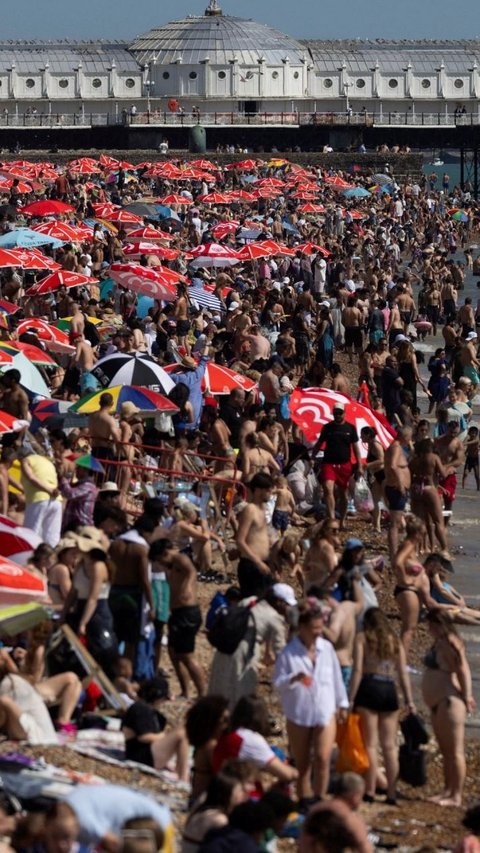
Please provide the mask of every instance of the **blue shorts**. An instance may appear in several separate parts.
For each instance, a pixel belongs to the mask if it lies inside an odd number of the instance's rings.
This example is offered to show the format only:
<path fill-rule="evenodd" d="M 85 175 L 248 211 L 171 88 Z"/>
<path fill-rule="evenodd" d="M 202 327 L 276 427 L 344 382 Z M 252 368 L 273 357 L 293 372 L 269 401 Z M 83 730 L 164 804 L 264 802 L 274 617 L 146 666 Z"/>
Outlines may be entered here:
<path fill-rule="evenodd" d="M 388 504 L 388 508 L 392 511 L 404 511 L 408 500 L 408 493 L 403 493 L 395 487 L 385 485 L 384 489 Z"/>
<path fill-rule="evenodd" d="M 274 509 L 272 516 L 272 526 L 277 530 L 284 532 L 286 531 L 289 525 L 291 520 L 290 513 L 287 511 L 278 510 Z"/>

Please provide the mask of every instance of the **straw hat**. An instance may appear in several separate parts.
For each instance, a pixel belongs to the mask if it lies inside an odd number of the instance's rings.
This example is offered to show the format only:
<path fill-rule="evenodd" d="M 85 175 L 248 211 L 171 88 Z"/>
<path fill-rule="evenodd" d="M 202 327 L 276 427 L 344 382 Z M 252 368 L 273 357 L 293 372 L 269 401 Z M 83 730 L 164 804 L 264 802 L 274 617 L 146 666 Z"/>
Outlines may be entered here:
<path fill-rule="evenodd" d="M 99 550 L 105 555 L 107 554 L 110 544 L 105 534 L 100 530 L 92 526 L 84 526 L 77 529 L 77 533 L 72 534 L 75 538 L 78 549 L 83 553 L 88 553 L 94 550 Z"/>
<path fill-rule="evenodd" d="M 140 410 L 134 403 L 130 401 L 125 401 L 127 402 L 122 403 L 120 409 L 120 416 L 125 419 L 127 419 L 140 412 Z"/>
<path fill-rule="evenodd" d="M 195 359 L 190 356 L 186 356 L 182 357 L 181 362 L 182 366 L 188 369 L 194 370 L 197 368 L 197 364 L 195 361 Z"/>

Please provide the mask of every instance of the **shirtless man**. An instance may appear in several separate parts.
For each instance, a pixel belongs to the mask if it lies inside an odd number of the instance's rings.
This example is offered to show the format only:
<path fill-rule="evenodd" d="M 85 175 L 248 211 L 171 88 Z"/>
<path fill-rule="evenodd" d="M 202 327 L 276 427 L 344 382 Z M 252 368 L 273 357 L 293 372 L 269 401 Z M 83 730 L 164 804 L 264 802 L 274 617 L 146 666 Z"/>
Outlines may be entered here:
<path fill-rule="evenodd" d="M 480 382 L 480 378 L 478 370 L 480 366 L 480 362 L 477 357 L 478 343 L 478 337 L 475 331 L 468 333 L 465 339 L 465 343 L 460 352 L 460 359 L 462 367 L 462 375 L 468 377 L 471 381 L 475 391 Z"/>
<path fill-rule="evenodd" d="M 111 393 L 105 392 L 100 397 L 99 403 L 100 407 L 98 411 L 94 412 L 89 416 L 88 429 L 91 438 L 92 446 L 92 454 L 97 458 L 104 461 L 113 460 L 115 457 L 114 442 L 120 441 L 120 432 L 116 420 L 110 413 L 114 401 Z"/>
<path fill-rule="evenodd" d="M 239 444 L 240 452 L 243 453 L 245 446 L 245 442 L 246 436 L 250 433 L 255 433 L 257 430 L 258 424 L 263 414 L 263 406 L 259 404 L 252 404 L 248 407 L 246 419 L 242 421 L 239 430 Z"/>
<path fill-rule="evenodd" d="M 85 329 L 85 318 L 81 310 L 79 305 L 77 303 L 73 303 L 72 308 L 72 318 L 70 324 L 70 343 L 75 344 L 75 339 L 78 334 L 84 335 Z"/>
<path fill-rule="evenodd" d="M 411 295 L 409 294 L 405 285 L 401 285 L 399 289 L 399 293 L 396 300 L 400 312 L 400 316 L 403 323 L 405 335 L 407 333 L 409 324 L 413 321 L 415 314 L 415 303 Z"/>
<path fill-rule="evenodd" d="M 238 530 L 236 536 L 236 542 L 240 555 L 238 567 L 238 580 L 241 592 L 242 598 L 261 595 L 271 585 L 273 581 L 270 569 L 266 562 L 270 552 L 270 544 L 264 508 L 264 504 L 268 501 L 272 494 L 274 484 L 272 478 L 267 474 L 259 472 L 250 481 L 251 501 L 243 508 L 238 517 Z"/>
<path fill-rule="evenodd" d="M 343 681 L 347 690 L 349 689 L 353 666 L 354 647 L 357 629 L 357 619 L 364 609 L 365 601 L 360 582 L 360 577 L 353 576 L 352 585 L 354 600 L 347 600 L 339 602 L 331 596 L 328 591 L 324 591 L 319 597 L 323 600 L 333 609 L 328 623 L 324 623 L 323 635 L 334 646 L 341 669 Z"/>
<path fill-rule="evenodd" d="M 188 342 L 187 336 L 190 329 L 190 322 L 188 318 L 188 304 L 187 291 L 185 285 L 179 284 L 177 289 L 179 296 L 175 304 L 175 310 L 174 314 L 177 325 L 177 333 L 179 345 L 185 348 L 187 355 L 190 355 L 190 346 Z"/>
<path fill-rule="evenodd" d="M 96 359 L 93 349 L 89 341 L 87 341 L 82 332 L 74 332 L 71 337 L 72 341 L 76 348 L 75 354 L 73 358 L 75 366 L 80 370 L 80 388 L 82 396 L 98 388 L 98 382 L 91 373 L 95 363 Z"/>
<path fill-rule="evenodd" d="M 472 299 L 468 296 L 458 311 L 457 318 L 462 327 L 461 335 L 465 339 L 470 333 L 475 331 L 475 313 L 472 304 Z"/>
<path fill-rule="evenodd" d="M 438 483 L 440 492 L 444 502 L 444 510 L 450 511 L 456 496 L 457 480 L 456 470 L 463 466 L 465 461 L 465 451 L 463 441 L 459 438 L 460 430 L 458 421 L 450 421 L 447 426 L 447 431 L 444 435 L 437 437 L 434 441 L 434 447 L 440 458 L 445 468 L 455 469 L 455 471 L 449 474 L 446 478 L 440 479 Z M 445 522 L 448 523 L 448 516 Z"/>
<path fill-rule="evenodd" d="M 398 550 L 400 531 L 403 523 L 404 511 L 407 503 L 411 480 L 410 472 L 405 452 L 411 445 L 413 433 L 411 427 L 405 427 L 398 428 L 396 438 L 385 452 L 384 459 L 384 468 L 385 474 L 384 489 L 390 513 L 390 523 L 388 531 L 388 539 L 391 565 Z"/>
<path fill-rule="evenodd" d="M 150 517 L 142 516 L 135 522 L 135 527 L 120 536 L 111 543 L 109 553 L 116 567 L 115 580 L 110 593 L 110 605 L 114 619 L 115 631 L 119 641 L 125 641 L 125 655 L 134 663 L 137 645 L 141 635 L 144 606 L 148 606 L 149 618 L 153 622 L 155 611 L 150 582 L 149 561 L 149 547 L 156 525 Z"/>
<path fill-rule="evenodd" d="M 200 696 L 205 694 L 205 681 L 203 672 L 195 658 L 195 639 L 203 621 L 197 597 L 197 571 L 189 557 L 183 554 L 167 539 L 160 539 L 152 544 L 149 554 L 150 560 L 156 572 L 165 571 L 170 589 L 170 616 L 168 624 L 168 647 L 171 660 L 180 685 L 182 698 L 189 699 L 189 677 L 193 682 Z"/>
<path fill-rule="evenodd" d="M 29 402 L 28 396 L 19 384 L 21 376 L 20 372 L 16 369 L 9 369 L 0 378 L 0 403 L 1 409 L 16 418 L 22 420 L 30 421 Z"/>
<path fill-rule="evenodd" d="M 349 356 L 349 362 L 352 363 L 353 359 L 353 348 L 357 356 L 363 347 L 363 335 L 362 331 L 363 313 L 357 306 L 356 299 L 354 296 L 350 296 L 347 301 L 347 306 L 343 309 L 341 317 L 342 323 L 345 329 L 345 349 Z"/>

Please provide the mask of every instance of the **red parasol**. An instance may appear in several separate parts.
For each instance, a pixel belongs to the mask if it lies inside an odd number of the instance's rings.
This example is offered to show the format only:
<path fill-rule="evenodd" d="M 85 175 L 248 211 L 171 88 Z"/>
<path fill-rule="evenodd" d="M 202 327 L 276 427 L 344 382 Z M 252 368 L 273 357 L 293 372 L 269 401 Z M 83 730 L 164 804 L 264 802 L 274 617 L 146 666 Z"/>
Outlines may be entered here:
<path fill-rule="evenodd" d="M 231 203 L 231 198 L 229 194 L 217 192 L 212 192 L 197 198 L 197 201 L 206 204 L 217 204 L 222 205 Z"/>
<path fill-rule="evenodd" d="M 272 254 L 271 250 L 264 245 L 260 245 L 257 243 L 250 243 L 243 246 L 237 253 L 237 257 L 239 261 L 251 261 L 266 257 Z"/>
<path fill-rule="evenodd" d="M 313 443 L 317 440 L 322 427 L 327 423 L 333 420 L 333 407 L 336 402 L 341 402 L 345 407 L 345 420 L 356 427 L 358 435 L 363 427 L 368 426 L 374 427 L 379 441 L 384 449 L 388 448 L 394 439 L 394 434 L 392 430 L 384 421 L 379 419 L 373 410 L 347 396 L 325 388 L 308 388 L 306 389 L 295 389 L 290 398 L 289 406 L 292 419 L 302 430 L 307 440 Z M 361 446 L 362 456 L 366 458 L 367 450 Z"/>
<path fill-rule="evenodd" d="M 1 555 L 0 560 L 0 605 L 10 605 L 35 601 L 42 601 L 46 596 L 46 579 L 39 574 L 17 564 Z"/>
<path fill-rule="evenodd" d="M 174 239 L 171 235 L 156 228 L 151 225 L 146 226 L 129 231 L 128 235 L 129 239 L 159 241 L 161 240 L 166 241 L 171 241 Z"/>
<path fill-rule="evenodd" d="M 155 299 L 166 301 L 175 301 L 177 298 L 177 292 L 171 278 L 151 268 L 141 266 L 138 264 L 133 264 L 113 263 L 109 271 L 112 279 L 125 288 L 141 294 L 149 296 Z"/>
<path fill-rule="evenodd" d="M 107 218 L 111 222 L 122 224 L 127 223 L 134 223 L 143 224 L 143 218 L 129 211 L 122 209 L 117 209 L 103 218 Z"/>
<path fill-rule="evenodd" d="M 172 204 L 183 205 L 189 205 L 194 204 L 192 200 L 180 194 L 172 193 L 162 198 L 164 199 L 159 199 L 159 203 L 164 205 L 171 206 Z"/>
<path fill-rule="evenodd" d="M 0 267 L 11 267 L 34 270 L 49 270 L 60 269 L 62 266 L 35 249 L 30 250 L 22 249 L 0 249 Z"/>
<path fill-rule="evenodd" d="M 296 251 L 300 251 L 304 254 L 309 255 L 316 253 L 322 254 L 321 255 L 326 258 L 330 256 L 331 252 L 324 248 L 318 245 L 311 242 L 304 242 L 306 243 L 300 244 L 295 247 Z"/>
<path fill-rule="evenodd" d="M 32 230 L 55 238 L 61 240 L 76 242 L 84 239 L 85 235 L 85 231 L 67 223 L 56 220 L 52 220 L 32 226 Z M 89 233 L 92 234 L 91 228 Z"/>
<path fill-rule="evenodd" d="M 240 388 L 247 393 L 251 391 L 256 387 L 256 383 L 247 377 L 234 371 L 229 368 L 209 362 L 206 367 L 204 378 L 201 386 L 202 392 L 214 395 L 221 395 L 228 394 L 233 390 Z M 164 367 L 167 372 L 171 373 L 177 365 L 171 364 Z"/>
<path fill-rule="evenodd" d="M 137 242 L 137 243 L 124 244 L 123 250 L 125 255 L 138 256 L 146 254 L 155 255 L 167 261 L 175 260 L 180 254 L 179 250 L 147 242 Z"/>
<path fill-rule="evenodd" d="M 298 207 L 298 212 L 307 213 L 325 213 L 326 208 L 323 205 L 310 202 L 306 202 L 306 203 Z"/>
<path fill-rule="evenodd" d="M 93 278 L 85 275 L 65 270 L 55 272 L 33 285 L 30 289 L 26 291 L 26 295 L 41 295 L 54 292 L 62 287 L 69 288 L 80 286 L 89 286 L 98 283 L 98 279 Z"/>
<path fill-rule="evenodd" d="M 22 208 L 22 213 L 35 216 L 47 216 L 75 211 L 72 205 L 60 201 L 48 199 L 44 199 L 32 203 Z"/>

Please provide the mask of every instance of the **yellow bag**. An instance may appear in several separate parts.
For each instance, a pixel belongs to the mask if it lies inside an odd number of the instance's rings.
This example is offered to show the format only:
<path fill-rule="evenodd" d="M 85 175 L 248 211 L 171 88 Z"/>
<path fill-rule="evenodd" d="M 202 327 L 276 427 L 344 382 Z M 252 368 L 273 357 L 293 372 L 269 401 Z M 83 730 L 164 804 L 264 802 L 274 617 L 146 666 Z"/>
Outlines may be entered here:
<path fill-rule="evenodd" d="M 365 773 L 369 766 L 369 761 L 362 734 L 359 715 L 355 713 L 349 713 L 346 723 L 339 723 L 337 727 L 337 739 L 338 750 L 336 762 L 336 768 L 337 772 L 354 772 L 361 775 Z"/>

